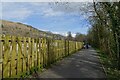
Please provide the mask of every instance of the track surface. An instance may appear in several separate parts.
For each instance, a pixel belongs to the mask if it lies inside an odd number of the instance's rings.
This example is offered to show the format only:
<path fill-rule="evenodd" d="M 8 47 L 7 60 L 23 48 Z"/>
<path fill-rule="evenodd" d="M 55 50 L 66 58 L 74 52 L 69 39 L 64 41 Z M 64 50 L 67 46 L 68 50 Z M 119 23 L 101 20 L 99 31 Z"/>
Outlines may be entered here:
<path fill-rule="evenodd" d="M 80 51 L 76 52 L 78 53 L 73 54 L 70 56 L 56 63 L 56 65 L 54 65 L 50 68 L 41 73 L 36 74 L 39 75 L 36 77 L 41 78 L 106 78 L 106 77 L 101 64 L 98 56 L 95 50 L 91 48 L 89 49 L 84 49 Z"/>

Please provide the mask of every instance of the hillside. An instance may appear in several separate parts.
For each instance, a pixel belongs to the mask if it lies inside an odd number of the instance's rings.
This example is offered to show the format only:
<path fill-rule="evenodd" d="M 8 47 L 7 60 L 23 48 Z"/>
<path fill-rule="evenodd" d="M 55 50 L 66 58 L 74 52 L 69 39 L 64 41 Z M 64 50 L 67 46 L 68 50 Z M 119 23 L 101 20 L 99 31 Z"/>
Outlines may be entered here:
<path fill-rule="evenodd" d="M 19 36 L 30 37 L 34 37 L 32 38 L 36 37 L 34 38 L 39 37 L 46 37 L 53 38 L 54 37 L 56 39 L 62 39 L 66 37 L 63 36 L 58 34 L 54 34 L 50 32 L 46 32 L 41 30 L 39 30 L 29 25 L 24 24 L 17 22 L 13 22 L 4 20 L 0 20 L 2 23 L 1 28 L 2 26 L 2 34 L 9 35 Z"/>

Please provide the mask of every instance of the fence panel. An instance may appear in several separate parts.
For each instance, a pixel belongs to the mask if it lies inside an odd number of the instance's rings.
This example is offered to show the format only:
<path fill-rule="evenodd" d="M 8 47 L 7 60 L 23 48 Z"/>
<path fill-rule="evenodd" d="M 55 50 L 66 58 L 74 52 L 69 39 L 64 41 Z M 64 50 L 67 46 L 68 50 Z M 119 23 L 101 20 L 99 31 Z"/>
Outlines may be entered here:
<path fill-rule="evenodd" d="M 46 67 L 55 62 L 58 60 L 62 59 L 64 57 L 69 55 L 70 54 L 75 53 L 73 52 L 77 51 L 82 48 L 82 44 L 83 43 L 79 42 L 64 40 L 56 40 L 44 38 L 36 38 L 24 37 L 20 37 L 12 36 L 2 35 L 2 37 L 0 39 L 1 43 L 0 50 L 1 54 L 0 61 L 0 71 L 1 73 L 3 78 L 14 77 L 19 77 L 24 73 L 29 72 L 33 69 L 40 69 L 44 67 Z"/>

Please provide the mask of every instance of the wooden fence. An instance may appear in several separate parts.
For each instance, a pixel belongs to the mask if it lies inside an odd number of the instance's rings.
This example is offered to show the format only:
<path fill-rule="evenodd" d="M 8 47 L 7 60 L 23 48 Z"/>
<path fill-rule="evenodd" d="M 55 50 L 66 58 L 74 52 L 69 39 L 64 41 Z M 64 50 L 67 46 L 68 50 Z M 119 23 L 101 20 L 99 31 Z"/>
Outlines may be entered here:
<path fill-rule="evenodd" d="M 82 42 L 78 42 L 65 40 L 57 40 L 42 38 L 38 38 L 22 37 L 8 36 L 2 35 L 0 39 L 1 42 L 0 43 L 1 44 L 0 49 L 0 71 L 2 76 L 0 77 L 4 78 L 15 77 L 19 77 L 23 74 L 25 73 L 29 73 L 34 69 L 39 69 L 44 68 L 57 61 L 63 58 L 64 57 L 69 55 L 77 51 L 82 48 Z"/>

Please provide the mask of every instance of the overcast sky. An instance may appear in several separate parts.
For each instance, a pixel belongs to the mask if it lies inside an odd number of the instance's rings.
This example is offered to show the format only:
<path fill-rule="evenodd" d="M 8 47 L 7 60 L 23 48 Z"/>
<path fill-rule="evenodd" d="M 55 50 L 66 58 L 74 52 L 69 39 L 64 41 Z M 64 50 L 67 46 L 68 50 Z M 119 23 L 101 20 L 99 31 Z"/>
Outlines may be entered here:
<path fill-rule="evenodd" d="M 74 2 L 68 3 L 62 2 L 64 3 L 59 3 L 37 2 L 2 2 L 2 19 L 17 22 L 19 22 L 30 25 L 38 29 L 46 31 L 50 31 L 54 33 L 58 33 L 64 35 L 69 31 L 71 31 L 73 36 L 78 32 L 80 33 L 87 34 L 88 29 L 90 26 L 90 24 L 88 18 L 92 14 L 88 12 L 91 8 L 91 6 L 90 8 L 91 3 L 79 2 L 79 3 Z"/>

